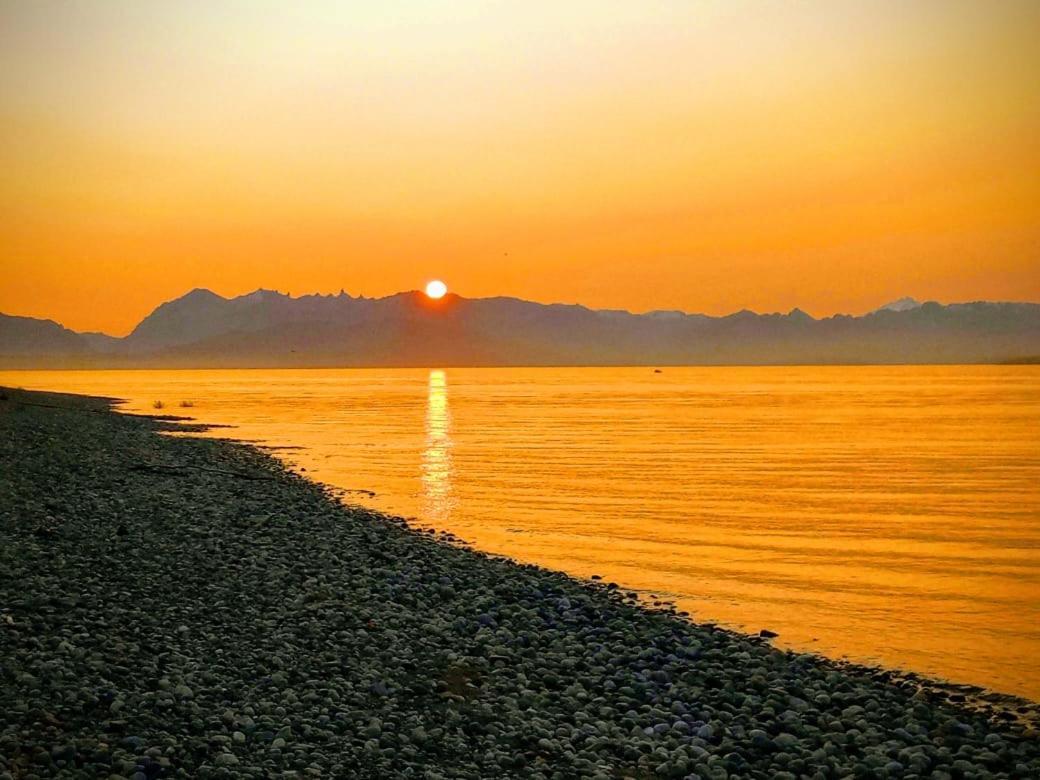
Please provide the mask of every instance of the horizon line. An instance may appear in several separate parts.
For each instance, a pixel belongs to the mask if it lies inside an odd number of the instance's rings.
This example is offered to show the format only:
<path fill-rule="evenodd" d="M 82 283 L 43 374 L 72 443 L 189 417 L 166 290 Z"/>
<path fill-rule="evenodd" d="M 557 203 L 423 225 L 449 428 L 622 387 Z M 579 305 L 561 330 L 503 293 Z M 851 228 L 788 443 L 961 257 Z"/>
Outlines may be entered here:
<path fill-rule="evenodd" d="M 1018 300 L 992 300 L 980 299 L 944 302 L 934 299 L 919 300 L 911 296 L 901 296 L 870 310 L 857 314 L 846 312 L 835 312 L 828 315 L 816 316 L 797 306 L 785 311 L 757 311 L 746 307 L 724 314 L 713 314 L 675 309 L 652 309 L 641 311 L 612 308 L 593 308 L 579 302 L 549 302 L 526 299 L 511 295 L 496 295 L 477 297 L 468 297 L 450 290 L 445 296 L 438 300 L 454 299 L 466 301 L 482 301 L 504 299 L 544 306 L 578 307 L 594 313 L 614 313 L 637 317 L 658 314 L 672 314 L 713 319 L 723 319 L 746 313 L 758 316 L 790 316 L 798 312 L 818 322 L 841 317 L 858 318 L 876 314 L 893 304 L 906 300 L 915 302 L 915 309 L 932 304 L 944 307 L 977 304 L 1005 304 L 1040 305 L 1040 301 Z M 76 330 L 51 317 L 0 311 L 0 316 L 15 317 L 53 323 L 74 333 L 85 335 L 98 335 L 119 340 L 127 338 L 138 326 L 162 307 L 180 300 L 194 293 L 206 293 L 227 302 L 245 298 L 261 293 L 269 293 L 291 300 L 301 300 L 305 298 L 333 298 L 346 297 L 352 300 L 379 301 L 406 295 L 425 297 L 425 293 L 418 289 L 404 290 L 381 296 L 352 295 L 343 288 L 337 293 L 323 293 L 319 292 L 296 294 L 269 288 L 259 287 L 248 292 L 230 296 L 223 295 L 207 287 L 194 287 L 186 292 L 158 304 L 123 336 L 117 336 L 98 330 Z"/>

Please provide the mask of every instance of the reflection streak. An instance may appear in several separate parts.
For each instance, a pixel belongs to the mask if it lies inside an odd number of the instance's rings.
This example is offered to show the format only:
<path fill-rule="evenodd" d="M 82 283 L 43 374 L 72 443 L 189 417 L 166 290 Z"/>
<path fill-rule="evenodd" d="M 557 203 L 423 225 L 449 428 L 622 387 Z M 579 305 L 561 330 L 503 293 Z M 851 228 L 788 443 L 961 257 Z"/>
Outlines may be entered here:
<path fill-rule="evenodd" d="M 451 420 L 448 402 L 446 375 L 443 370 L 432 370 L 429 375 L 426 420 L 426 442 L 422 457 L 422 474 L 424 518 L 437 523 L 449 519 L 454 502 L 452 487 Z"/>

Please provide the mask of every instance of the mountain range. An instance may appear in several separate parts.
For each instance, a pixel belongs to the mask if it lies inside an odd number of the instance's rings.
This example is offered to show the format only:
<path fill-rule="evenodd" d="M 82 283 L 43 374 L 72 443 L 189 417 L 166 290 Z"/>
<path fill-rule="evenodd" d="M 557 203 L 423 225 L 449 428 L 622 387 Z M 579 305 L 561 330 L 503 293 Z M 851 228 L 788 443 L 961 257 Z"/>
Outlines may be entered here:
<path fill-rule="evenodd" d="M 759 314 L 746 310 L 719 317 L 671 310 L 638 314 L 617 310 L 593 310 L 580 305 L 543 304 L 506 297 L 470 299 L 451 294 L 435 302 L 415 290 L 376 299 L 339 294 L 295 297 L 264 289 L 229 299 L 202 288 L 159 306 L 126 337 L 74 332 L 53 321 L 0 314 L 0 368 L 384 366 L 801 364 L 991 363 L 1028 361 L 1040 353 L 1040 304 L 981 302 L 942 304 L 903 298 L 862 316 L 837 315 L 817 320 L 799 309 L 783 313 Z"/>

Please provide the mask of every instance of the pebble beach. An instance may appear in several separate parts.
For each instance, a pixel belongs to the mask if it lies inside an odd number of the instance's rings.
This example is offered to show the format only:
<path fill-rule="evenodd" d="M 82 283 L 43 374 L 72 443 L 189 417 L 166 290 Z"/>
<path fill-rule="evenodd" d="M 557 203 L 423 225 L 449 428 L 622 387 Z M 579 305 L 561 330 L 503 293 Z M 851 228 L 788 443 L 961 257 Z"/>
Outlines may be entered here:
<path fill-rule="evenodd" d="M 1035 703 L 772 647 L 767 636 L 746 636 L 689 620 L 666 605 L 647 603 L 614 582 L 587 581 L 472 550 L 449 535 L 348 504 L 257 448 L 230 441 L 161 434 L 193 431 L 191 421 L 117 413 L 111 399 L 0 390 L 0 778 L 115 777 L 142 780 L 159 777 L 560 778 L 1040 778 L 1040 737 Z"/>

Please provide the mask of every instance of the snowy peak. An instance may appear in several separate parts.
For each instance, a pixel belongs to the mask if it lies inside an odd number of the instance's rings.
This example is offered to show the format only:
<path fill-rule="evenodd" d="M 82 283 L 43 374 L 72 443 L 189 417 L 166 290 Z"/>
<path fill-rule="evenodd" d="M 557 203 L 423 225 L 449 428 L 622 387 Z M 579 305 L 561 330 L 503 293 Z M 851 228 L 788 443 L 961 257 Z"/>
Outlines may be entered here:
<path fill-rule="evenodd" d="M 903 312 L 918 308 L 923 304 L 911 297 L 907 296 L 888 303 L 875 310 L 874 313 L 884 311 Z"/>

